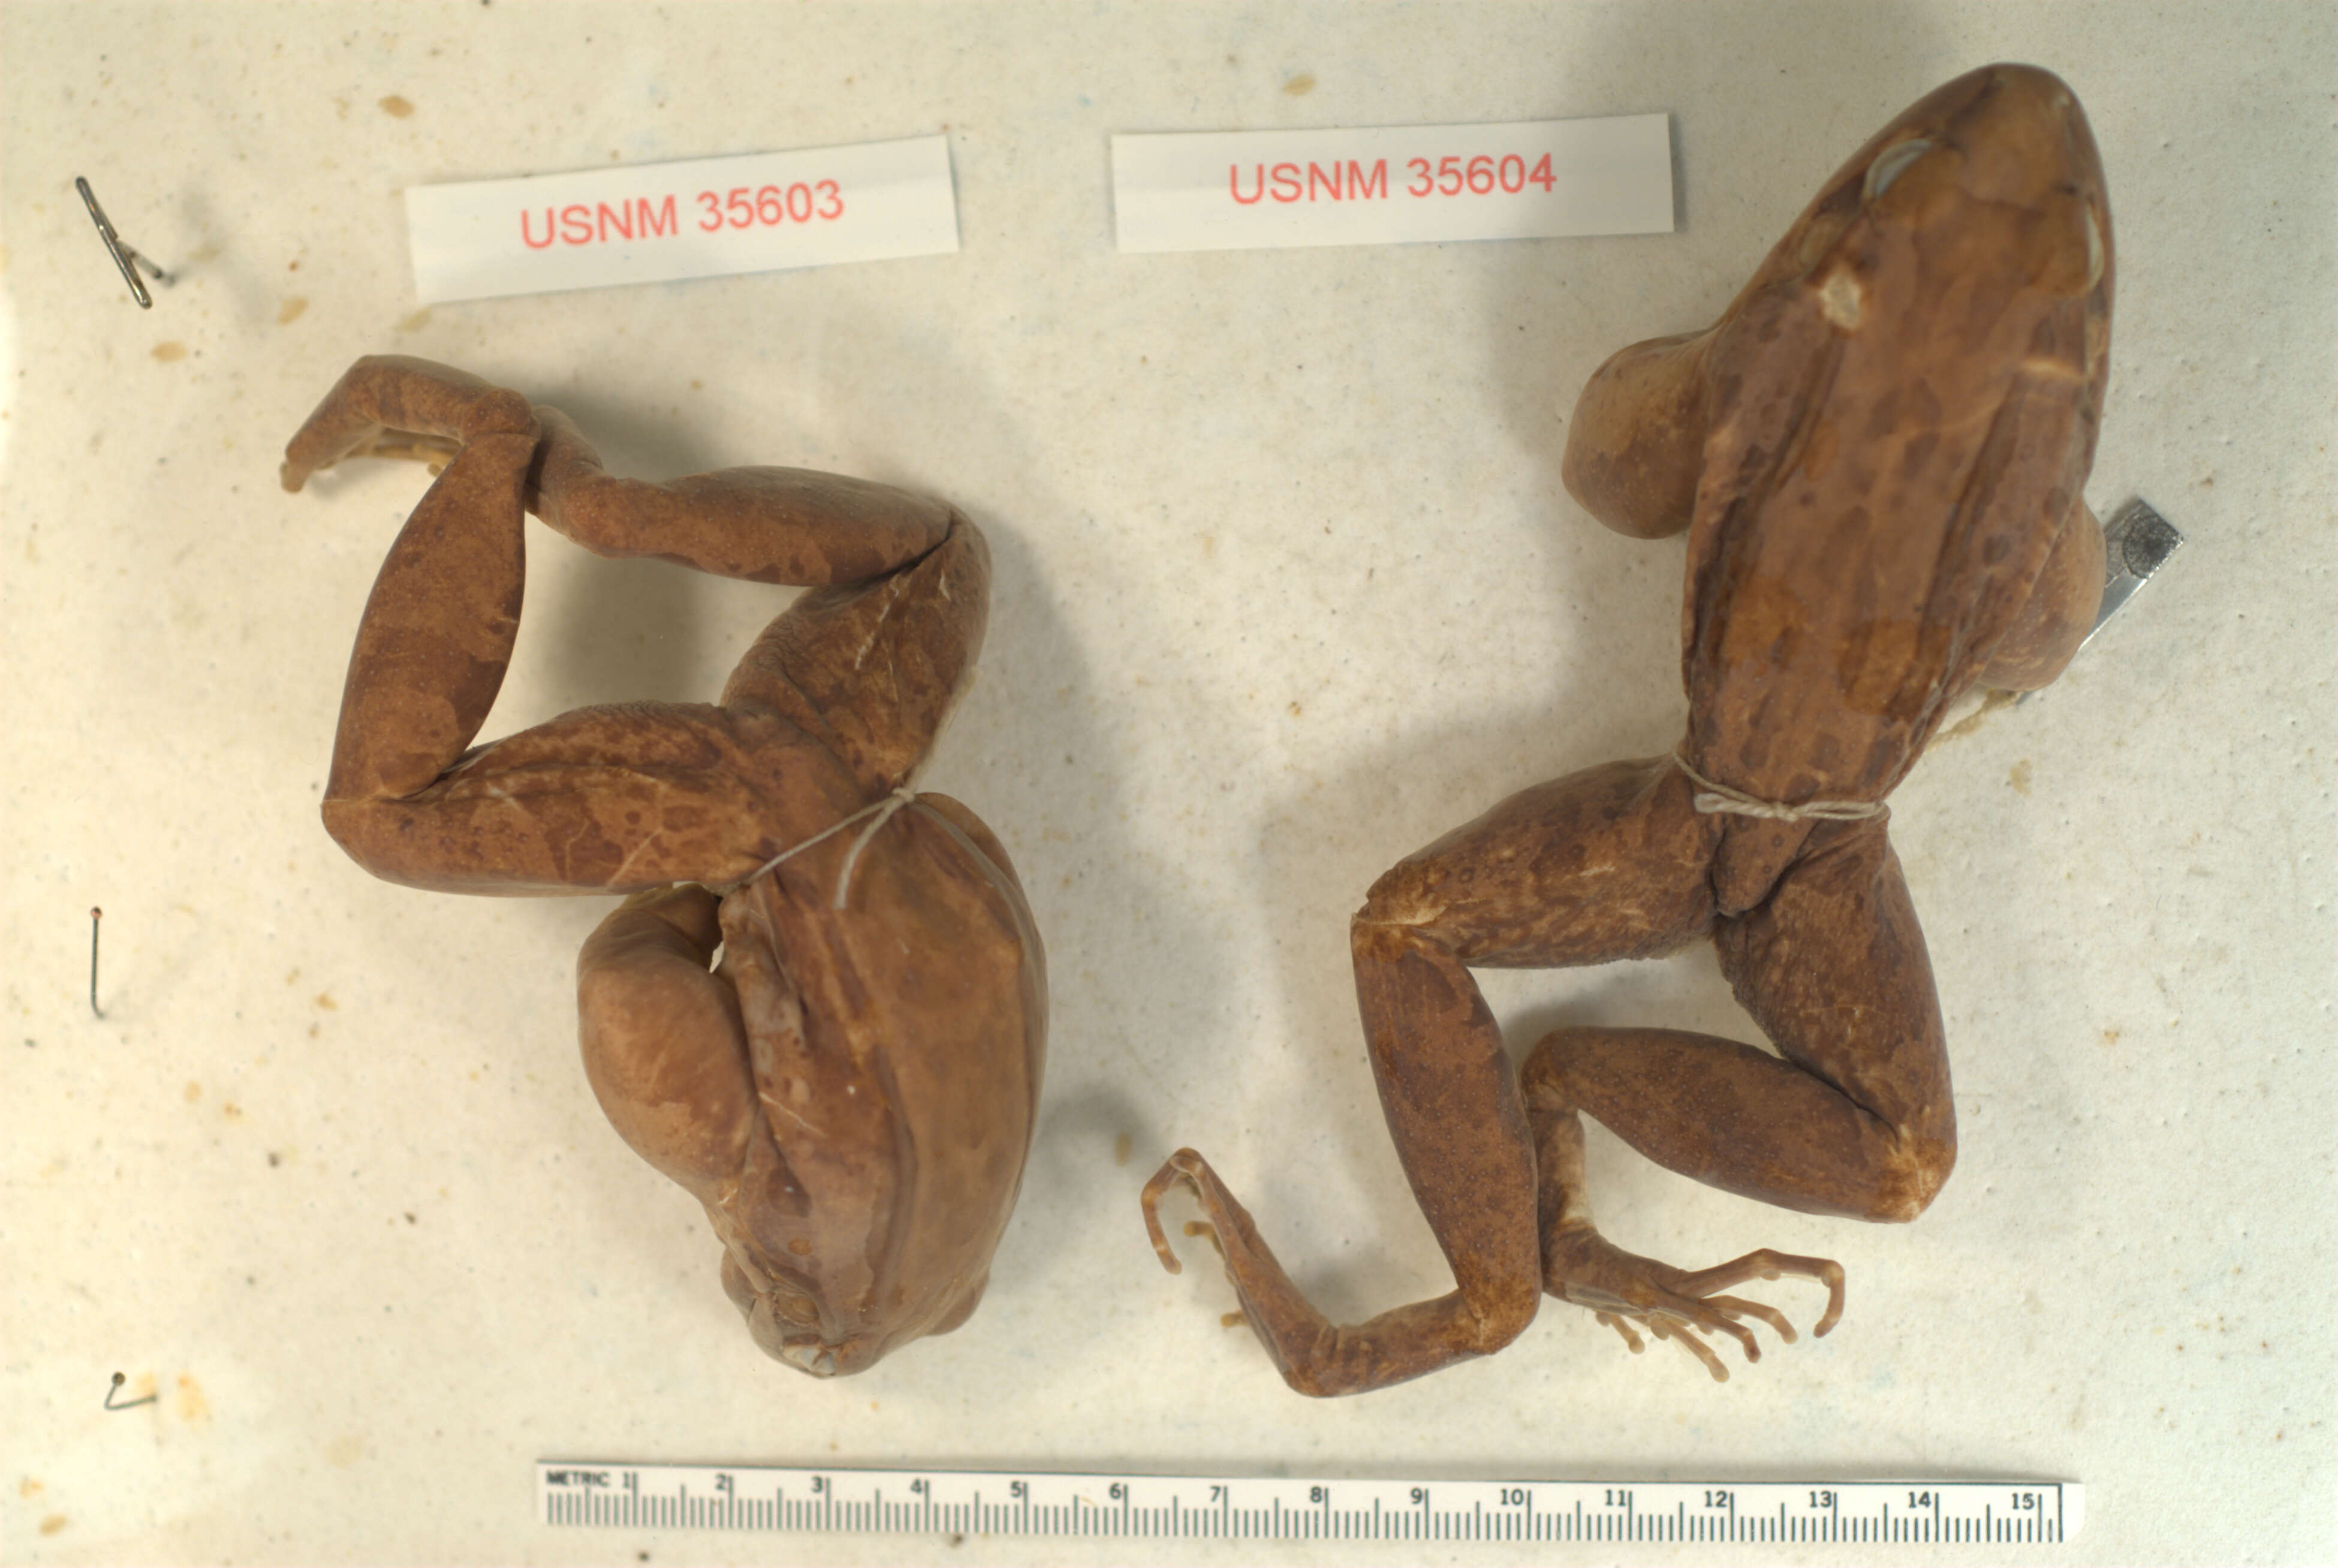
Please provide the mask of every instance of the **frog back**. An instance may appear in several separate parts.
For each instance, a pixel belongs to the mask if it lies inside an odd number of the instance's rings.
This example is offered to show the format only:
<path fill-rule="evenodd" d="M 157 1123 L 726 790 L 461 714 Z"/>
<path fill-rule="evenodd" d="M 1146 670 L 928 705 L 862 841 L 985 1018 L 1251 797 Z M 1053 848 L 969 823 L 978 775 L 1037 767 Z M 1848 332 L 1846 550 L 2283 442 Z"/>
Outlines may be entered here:
<path fill-rule="evenodd" d="M 2094 143 L 2069 90 L 2045 72 L 2003 65 L 1971 74 L 1926 97 L 1854 155 L 1771 255 L 1714 334 L 1708 363 L 1711 417 L 1690 533 L 1683 671 L 1692 707 L 1687 754 L 1708 777 L 1766 800 L 1880 799 L 1906 774 L 1953 697 L 1971 683 L 2031 593 L 2090 467 L 2105 380 L 2111 278 L 2108 222 Z"/>
<path fill-rule="evenodd" d="M 768 1145 L 750 1165 L 718 1226 L 750 1277 L 781 1280 L 818 1309 L 817 1348 L 806 1333 L 764 1348 L 813 1371 L 856 1371 L 913 1337 L 954 1328 L 974 1308 L 1017 1196 L 1033 1132 L 1044 1060 L 1046 1010 L 1044 954 L 1019 886 L 998 842 L 968 809 L 945 797 L 927 795 L 885 819 L 853 852 L 859 831 L 850 829 L 732 892 L 724 907 L 725 965 L 737 986 Z M 850 859 L 841 909 L 835 894 Z"/>

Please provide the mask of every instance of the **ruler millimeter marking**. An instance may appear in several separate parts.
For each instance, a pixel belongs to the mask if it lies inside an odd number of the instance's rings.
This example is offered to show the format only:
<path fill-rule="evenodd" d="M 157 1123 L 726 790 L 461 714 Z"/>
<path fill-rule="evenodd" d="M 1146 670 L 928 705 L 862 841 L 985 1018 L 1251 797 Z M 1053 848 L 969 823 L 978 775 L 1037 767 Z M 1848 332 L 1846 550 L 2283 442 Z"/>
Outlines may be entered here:
<path fill-rule="evenodd" d="M 1321 1478 L 712 1466 L 565 1460 L 537 1463 L 538 1516 L 543 1524 L 614 1528 L 1194 1538 L 1710 1543 L 2059 1543 L 2076 1537 L 2083 1521 L 2083 1487 L 2062 1482 L 1424 1482 Z"/>

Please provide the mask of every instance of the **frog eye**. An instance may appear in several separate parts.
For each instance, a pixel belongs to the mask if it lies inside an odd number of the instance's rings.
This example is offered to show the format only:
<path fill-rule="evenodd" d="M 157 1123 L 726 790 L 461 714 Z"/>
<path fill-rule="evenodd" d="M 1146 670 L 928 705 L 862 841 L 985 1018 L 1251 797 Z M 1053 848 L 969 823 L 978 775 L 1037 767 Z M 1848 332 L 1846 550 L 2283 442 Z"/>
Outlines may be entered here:
<path fill-rule="evenodd" d="M 1919 138 L 1898 143 L 1879 155 L 1870 166 L 1864 181 L 1863 200 L 1871 202 L 1879 198 L 1907 168 L 1932 148 L 1934 143 L 1929 140 Z"/>

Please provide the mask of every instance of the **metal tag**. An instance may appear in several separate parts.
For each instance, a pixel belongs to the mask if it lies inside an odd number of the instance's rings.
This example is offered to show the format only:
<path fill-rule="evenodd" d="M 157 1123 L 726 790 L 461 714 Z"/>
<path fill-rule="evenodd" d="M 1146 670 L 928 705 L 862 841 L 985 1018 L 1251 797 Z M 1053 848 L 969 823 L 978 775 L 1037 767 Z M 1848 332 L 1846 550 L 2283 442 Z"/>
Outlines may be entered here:
<path fill-rule="evenodd" d="M 2105 526 L 2106 581 L 2099 613 L 2086 641 L 2090 642 L 2117 612 L 2172 557 L 2186 537 L 2149 505 L 2137 497 L 2123 506 Z"/>

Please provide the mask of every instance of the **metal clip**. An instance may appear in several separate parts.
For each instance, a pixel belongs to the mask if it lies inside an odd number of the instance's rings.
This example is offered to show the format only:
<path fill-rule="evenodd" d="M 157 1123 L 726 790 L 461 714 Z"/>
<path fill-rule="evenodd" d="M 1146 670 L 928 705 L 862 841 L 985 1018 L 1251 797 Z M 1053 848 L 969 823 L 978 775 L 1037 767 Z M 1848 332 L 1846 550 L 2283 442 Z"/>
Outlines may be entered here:
<path fill-rule="evenodd" d="M 139 273 L 142 268 L 158 282 L 168 285 L 170 278 L 162 269 L 122 240 L 104 213 L 85 178 L 76 177 L 74 183 L 107 249 L 119 268 L 133 297 L 142 309 L 152 309 L 152 299 Z"/>
<path fill-rule="evenodd" d="M 151 1393 L 140 1398 L 116 1403 L 115 1396 L 127 1380 L 124 1374 L 117 1371 L 113 1374 L 111 1383 L 103 1403 L 103 1408 L 110 1411 L 122 1411 L 157 1402 L 159 1395 Z"/>

